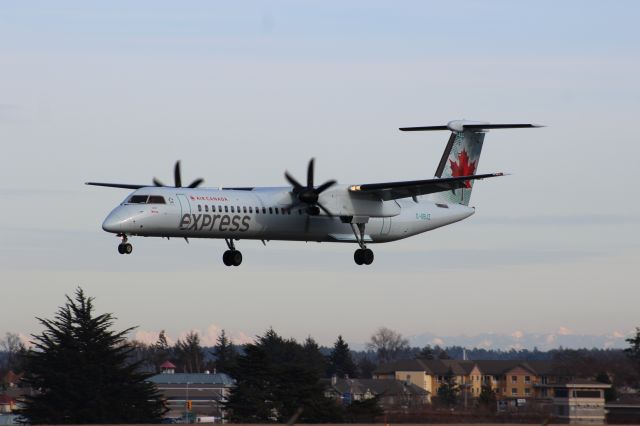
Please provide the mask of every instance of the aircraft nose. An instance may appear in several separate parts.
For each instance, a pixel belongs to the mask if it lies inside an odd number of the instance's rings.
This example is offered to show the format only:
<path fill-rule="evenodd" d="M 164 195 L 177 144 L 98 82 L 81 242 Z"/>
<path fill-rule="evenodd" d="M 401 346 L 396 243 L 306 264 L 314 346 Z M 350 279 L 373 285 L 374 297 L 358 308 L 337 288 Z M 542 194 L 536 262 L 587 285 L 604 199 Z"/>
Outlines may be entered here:
<path fill-rule="evenodd" d="M 122 214 L 119 209 L 115 209 L 107 216 L 103 222 L 102 227 L 104 231 L 115 233 L 122 231 L 123 225 L 123 220 L 124 218 Z"/>

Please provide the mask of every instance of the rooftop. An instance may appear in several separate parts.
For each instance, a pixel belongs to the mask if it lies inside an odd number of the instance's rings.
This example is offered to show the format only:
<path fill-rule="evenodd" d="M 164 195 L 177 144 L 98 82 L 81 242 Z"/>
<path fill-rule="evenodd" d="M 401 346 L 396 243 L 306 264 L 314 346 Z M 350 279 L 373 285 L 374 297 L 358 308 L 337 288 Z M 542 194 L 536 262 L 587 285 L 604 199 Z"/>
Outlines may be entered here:
<path fill-rule="evenodd" d="M 216 384 L 230 386 L 234 384 L 234 381 L 231 377 L 224 373 L 207 374 L 205 373 L 177 373 L 175 374 L 158 374 L 151 377 L 148 380 L 153 383 L 158 384 L 184 384 L 182 385 L 191 384 Z"/>

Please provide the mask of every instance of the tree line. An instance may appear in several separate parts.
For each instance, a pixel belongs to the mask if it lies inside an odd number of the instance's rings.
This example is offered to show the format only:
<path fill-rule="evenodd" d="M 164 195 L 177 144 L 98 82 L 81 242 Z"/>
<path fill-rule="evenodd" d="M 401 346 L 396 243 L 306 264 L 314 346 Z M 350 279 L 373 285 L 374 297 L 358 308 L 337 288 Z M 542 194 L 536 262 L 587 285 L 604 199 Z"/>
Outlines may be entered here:
<path fill-rule="evenodd" d="M 283 422 L 295 417 L 301 422 L 369 422 L 381 414 L 376 398 L 344 405 L 326 393 L 330 376 L 368 378 L 379 364 L 405 358 L 445 359 L 455 355 L 455 348 L 426 347 L 413 349 L 401 334 L 383 327 L 373 334 L 366 351 L 352 351 L 343 337 L 339 335 L 331 348 L 322 348 L 311 336 L 301 342 L 283 337 L 270 328 L 251 343 L 240 346 L 234 345 L 223 330 L 213 348 L 203 348 L 196 332 L 190 333 L 170 346 L 164 332 L 159 333 L 157 341 L 151 345 L 129 341 L 125 338 L 133 329 L 113 331 L 113 314 L 95 314 L 92 300 L 79 287 L 73 297 L 68 297 L 52 319 L 37 318 L 44 330 L 31 336 L 31 346 L 27 349 L 17 335 L 10 333 L 0 340 L 2 374 L 10 370 L 23 375 L 23 384 L 37 391 L 26 396 L 20 414 L 32 424 L 127 423 L 158 422 L 165 411 L 161 396 L 148 380 L 164 361 L 171 360 L 180 372 L 195 373 L 213 369 L 225 372 L 235 379 L 235 384 L 225 405 L 230 420 L 240 422 Z M 624 350 L 570 350 L 560 349 L 547 353 L 559 368 L 565 368 L 567 375 L 599 377 L 604 381 L 613 379 L 615 385 L 625 384 L 637 387 L 640 375 L 640 327 L 635 336 L 627 340 L 630 346 Z M 444 403 L 454 402 L 458 389 L 452 374 L 447 376 L 437 394 Z M 490 405 L 495 396 L 483 392 L 479 399 Z"/>

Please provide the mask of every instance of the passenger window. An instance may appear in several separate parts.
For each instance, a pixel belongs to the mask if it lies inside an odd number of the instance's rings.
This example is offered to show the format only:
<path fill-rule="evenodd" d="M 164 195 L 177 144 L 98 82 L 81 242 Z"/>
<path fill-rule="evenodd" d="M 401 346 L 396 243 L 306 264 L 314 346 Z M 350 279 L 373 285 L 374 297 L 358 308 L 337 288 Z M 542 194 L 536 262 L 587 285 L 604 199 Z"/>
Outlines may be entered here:
<path fill-rule="evenodd" d="M 231 213 L 234 213 L 235 212 L 234 207 L 235 206 L 231 206 L 230 209 L 231 209 Z"/>
<path fill-rule="evenodd" d="M 253 213 L 253 208 L 251 207 L 249 207 L 249 213 Z"/>
<path fill-rule="evenodd" d="M 202 210 L 201 204 L 200 206 L 198 203 L 198 211 L 201 212 Z"/>
<path fill-rule="evenodd" d="M 302 213 L 302 211 L 300 208 L 298 211 L 299 215 L 303 214 Z"/>
<path fill-rule="evenodd" d="M 144 204 L 147 202 L 148 196 L 146 195 L 133 195 L 128 201 L 128 203 L 137 204 Z"/>
<path fill-rule="evenodd" d="M 206 212 L 210 211 L 208 209 L 208 205 L 205 205 L 205 212 Z"/>
<path fill-rule="evenodd" d="M 269 214 L 273 214 L 273 210 L 272 207 L 269 207 Z"/>
<path fill-rule="evenodd" d="M 226 214 L 228 211 L 228 206 L 224 206 L 224 210 Z"/>
<path fill-rule="evenodd" d="M 276 216 L 279 212 L 277 207 L 273 209 L 275 210 L 275 212 Z"/>
<path fill-rule="evenodd" d="M 263 214 L 266 214 L 266 207 L 263 207 L 262 210 Z"/>
<path fill-rule="evenodd" d="M 151 195 L 148 200 L 147 203 L 152 204 L 165 204 L 165 200 L 164 197 Z"/>
<path fill-rule="evenodd" d="M 243 213 L 247 213 L 247 209 L 246 206 L 243 206 Z"/>
<path fill-rule="evenodd" d="M 218 206 L 218 212 L 220 212 L 221 214 L 222 210 L 222 206 Z"/>
<path fill-rule="evenodd" d="M 240 213 L 241 211 L 241 210 L 240 206 L 237 206 L 237 212 Z"/>

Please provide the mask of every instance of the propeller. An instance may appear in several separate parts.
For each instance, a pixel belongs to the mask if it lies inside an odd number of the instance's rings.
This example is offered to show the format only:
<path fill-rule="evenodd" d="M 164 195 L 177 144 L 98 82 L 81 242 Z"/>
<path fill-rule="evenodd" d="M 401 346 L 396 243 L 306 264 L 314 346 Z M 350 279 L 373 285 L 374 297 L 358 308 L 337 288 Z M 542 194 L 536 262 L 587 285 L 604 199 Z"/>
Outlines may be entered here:
<path fill-rule="evenodd" d="M 287 172 L 285 172 L 285 178 L 293 187 L 292 193 L 298 200 L 288 208 L 293 208 L 304 203 L 308 206 L 306 210 L 309 216 L 319 216 L 320 210 L 324 211 L 328 216 L 333 217 L 333 214 L 319 202 L 319 195 L 326 190 L 337 183 L 335 180 L 330 180 L 317 187 L 314 187 L 314 157 L 309 162 L 307 170 L 307 182 L 306 186 L 301 184 L 292 176 Z M 308 230 L 309 223 L 308 216 L 305 226 L 305 231 Z"/>
<path fill-rule="evenodd" d="M 174 177 L 175 187 L 179 188 L 182 187 L 181 171 L 180 166 L 180 160 L 175 162 L 174 171 Z M 187 188 L 196 188 L 204 182 L 203 178 L 196 179 L 187 186 Z M 165 185 L 161 181 L 154 177 L 153 182 L 155 186 L 164 187 Z"/>

